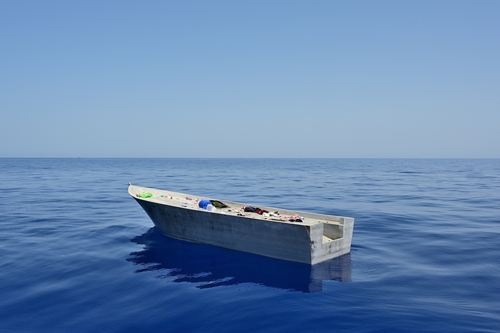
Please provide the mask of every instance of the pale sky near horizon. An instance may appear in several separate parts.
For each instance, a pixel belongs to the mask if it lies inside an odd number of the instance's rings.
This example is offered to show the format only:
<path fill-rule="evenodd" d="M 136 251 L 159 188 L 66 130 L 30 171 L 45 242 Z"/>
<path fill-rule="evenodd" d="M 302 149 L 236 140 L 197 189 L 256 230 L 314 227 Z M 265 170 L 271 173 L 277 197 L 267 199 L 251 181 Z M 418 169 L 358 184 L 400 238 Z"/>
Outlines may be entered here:
<path fill-rule="evenodd" d="M 0 1 L 0 157 L 298 157 L 357 158 L 500 158 L 500 1 L 114 1 Z"/>

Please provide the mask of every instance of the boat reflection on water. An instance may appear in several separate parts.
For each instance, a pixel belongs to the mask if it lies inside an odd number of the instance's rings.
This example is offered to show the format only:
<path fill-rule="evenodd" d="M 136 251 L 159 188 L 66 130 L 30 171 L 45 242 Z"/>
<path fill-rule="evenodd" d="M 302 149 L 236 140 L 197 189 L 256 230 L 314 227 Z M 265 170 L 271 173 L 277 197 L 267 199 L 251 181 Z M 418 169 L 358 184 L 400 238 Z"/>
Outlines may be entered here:
<path fill-rule="evenodd" d="M 199 289 L 248 283 L 253 283 L 275 288 L 305 292 L 315 292 L 322 291 L 322 281 L 327 280 L 335 280 L 341 282 L 350 282 L 352 269 L 350 253 L 312 266 L 305 264 L 280 260 L 204 244 L 189 242 L 167 237 L 154 227 L 141 236 L 134 237 L 131 241 L 144 246 L 142 251 L 132 252 L 127 261 L 143 266 L 134 272 L 158 271 L 158 278 L 164 278 L 174 282 L 188 282 L 195 283 Z"/>

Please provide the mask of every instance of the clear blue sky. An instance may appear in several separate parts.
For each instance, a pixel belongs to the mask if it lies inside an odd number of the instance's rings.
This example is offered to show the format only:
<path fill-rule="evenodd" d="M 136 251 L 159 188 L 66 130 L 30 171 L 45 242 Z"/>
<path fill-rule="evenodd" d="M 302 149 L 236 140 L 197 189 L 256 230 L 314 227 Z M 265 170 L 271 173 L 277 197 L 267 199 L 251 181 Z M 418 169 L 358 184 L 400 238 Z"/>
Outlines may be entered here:
<path fill-rule="evenodd" d="M 279 157 L 500 158 L 500 1 L 105 1 L 24 1 L 0 0 L 0 157 Z"/>

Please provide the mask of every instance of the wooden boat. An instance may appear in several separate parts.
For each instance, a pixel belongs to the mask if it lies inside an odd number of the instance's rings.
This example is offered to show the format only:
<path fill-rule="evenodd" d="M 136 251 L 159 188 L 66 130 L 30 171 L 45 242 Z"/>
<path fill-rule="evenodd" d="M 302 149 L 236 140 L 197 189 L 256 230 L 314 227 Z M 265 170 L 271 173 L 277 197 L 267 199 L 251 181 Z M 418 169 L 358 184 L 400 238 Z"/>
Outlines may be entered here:
<path fill-rule="evenodd" d="M 269 207 L 251 206 L 240 203 L 205 198 L 187 194 L 132 185 L 129 183 L 128 192 L 137 201 L 150 217 L 156 227 L 164 234 L 175 238 L 218 246 L 284 260 L 304 263 L 312 265 L 349 253 L 351 245 L 354 222 L 353 218 L 301 212 Z M 208 207 L 203 208 L 207 200 L 211 200 Z"/>

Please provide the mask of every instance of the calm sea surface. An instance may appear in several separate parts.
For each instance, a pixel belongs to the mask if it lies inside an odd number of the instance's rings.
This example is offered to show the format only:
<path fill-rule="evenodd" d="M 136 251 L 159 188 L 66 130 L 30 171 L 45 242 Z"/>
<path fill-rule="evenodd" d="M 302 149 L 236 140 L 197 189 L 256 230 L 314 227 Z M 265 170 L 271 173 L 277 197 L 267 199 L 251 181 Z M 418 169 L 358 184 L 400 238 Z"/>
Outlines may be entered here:
<path fill-rule="evenodd" d="M 500 332 L 500 160 L 342 159 L 7 159 L 0 160 L 0 332 L 389 332 Z M 328 214 L 355 217 L 355 225 L 351 253 L 315 266 L 292 263 L 210 246 L 171 239 L 159 233 L 144 211 L 127 193 L 127 182 L 138 185 L 165 189 L 221 199 Z"/>

